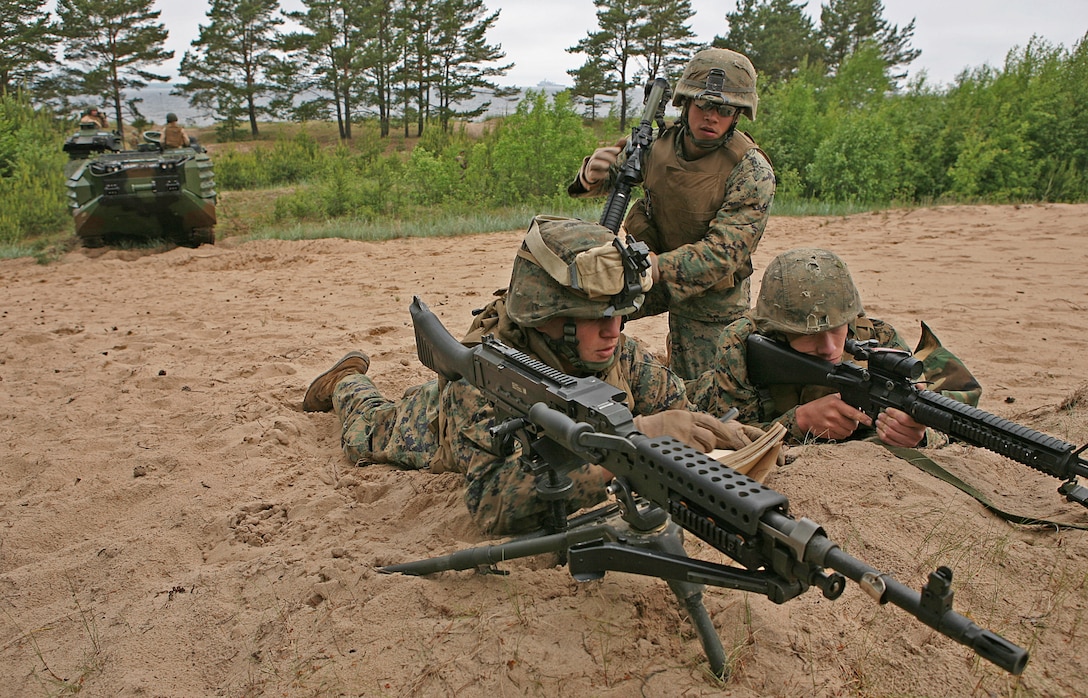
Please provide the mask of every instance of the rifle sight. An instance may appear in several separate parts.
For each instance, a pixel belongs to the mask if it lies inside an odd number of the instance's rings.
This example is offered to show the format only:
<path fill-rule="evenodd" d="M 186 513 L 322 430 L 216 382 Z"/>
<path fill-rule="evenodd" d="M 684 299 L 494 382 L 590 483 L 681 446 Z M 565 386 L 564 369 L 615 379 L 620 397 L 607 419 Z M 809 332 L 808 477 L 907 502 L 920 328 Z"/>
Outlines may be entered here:
<path fill-rule="evenodd" d="M 858 361 L 866 361 L 870 372 L 878 375 L 909 379 L 913 381 L 918 379 L 923 375 L 923 363 L 908 352 L 892 349 L 883 349 L 877 348 L 875 339 L 863 342 L 847 339 L 844 348 Z"/>

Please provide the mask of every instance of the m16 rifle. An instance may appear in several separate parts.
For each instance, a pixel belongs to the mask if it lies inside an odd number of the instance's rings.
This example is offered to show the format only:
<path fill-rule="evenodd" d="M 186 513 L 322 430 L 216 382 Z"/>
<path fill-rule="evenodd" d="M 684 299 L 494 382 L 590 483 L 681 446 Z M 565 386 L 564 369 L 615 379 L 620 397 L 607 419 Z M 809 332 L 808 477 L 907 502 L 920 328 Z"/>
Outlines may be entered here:
<path fill-rule="evenodd" d="M 923 370 L 922 362 L 906 351 L 877 348 L 874 341 L 846 340 L 845 350 L 857 360 L 866 362 L 866 368 L 850 362 L 835 364 L 796 351 L 787 345 L 758 334 L 751 334 L 747 340 L 747 367 L 750 380 L 757 386 L 780 384 L 819 385 L 834 388 L 845 402 L 863 411 L 874 420 L 883 408 L 894 407 L 908 414 L 919 423 L 938 430 L 953 438 L 994 452 L 1064 481 L 1058 490 L 1069 500 L 1088 507 L 1088 489 L 1078 483 L 1077 476 L 1088 477 L 1088 462 L 1081 455 L 1088 445 L 1080 447 L 917 386 Z"/>
<path fill-rule="evenodd" d="M 725 675 L 725 652 L 702 601 L 703 584 L 761 593 L 776 603 L 784 603 L 816 585 L 829 600 L 840 596 L 849 577 L 881 604 L 892 603 L 1012 674 L 1021 674 L 1029 657 L 1025 650 L 952 610 L 951 570 L 944 566 L 931 573 L 920 594 L 839 549 L 812 520 L 790 516 L 786 497 L 670 437 L 650 438 L 637 431 L 621 391 L 593 377 L 574 378 L 488 336 L 471 349 L 459 343 L 417 297 L 410 306 L 420 361 L 450 381 L 464 378 L 496 405 L 495 439 L 514 438 L 520 444 L 522 465 L 537 476 L 538 489 L 544 498 L 561 496 L 569 471 L 588 463 L 600 464 L 615 476 L 608 490 L 617 497 L 618 507 L 574 518 L 564 531 L 460 551 L 446 556 L 382 567 L 381 572 L 425 575 L 448 570 L 486 569 L 508 559 L 553 552 L 567 558 L 571 574 L 579 581 L 600 578 L 609 570 L 664 578 L 690 614 L 714 674 Z M 741 564 L 745 569 L 690 559 L 683 549 L 681 527 Z"/>
<path fill-rule="evenodd" d="M 657 120 L 659 131 L 665 130 L 664 109 L 671 92 L 667 81 L 663 78 L 657 78 L 646 85 L 644 108 L 638 125 L 634 128 L 625 148 L 625 162 L 619 173 L 610 193 L 599 223 L 617 234 L 627 209 L 632 188 L 643 181 L 642 165 L 644 155 L 653 143 L 653 120 Z"/>

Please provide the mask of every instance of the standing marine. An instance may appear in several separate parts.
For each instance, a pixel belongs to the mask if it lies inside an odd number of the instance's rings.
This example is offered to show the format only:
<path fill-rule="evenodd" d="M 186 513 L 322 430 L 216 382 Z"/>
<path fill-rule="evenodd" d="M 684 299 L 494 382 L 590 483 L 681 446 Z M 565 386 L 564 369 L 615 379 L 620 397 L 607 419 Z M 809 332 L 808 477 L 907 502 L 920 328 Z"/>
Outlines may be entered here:
<path fill-rule="evenodd" d="M 643 307 L 631 319 L 669 312 L 669 366 L 684 379 L 692 379 L 713 366 L 720 331 L 749 308 L 752 258 L 764 231 L 775 192 L 775 176 L 769 159 L 748 134 L 736 128 L 742 115 L 754 122 L 757 112 L 756 71 L 747 57 L 730 49 L 711 48 L 696 52 L 673 89 L 673 105 L 680 109 L 680 118 L 652 144 L 642 163 L 644 197 L 634 202 L 623 224 L 624 231 L 650 247 L 654 286 Z M 614 145 L 600 148 L 587 158 L 567 193 L 576 197 L 608 195 L 622 166 L 625 139 Z"/>

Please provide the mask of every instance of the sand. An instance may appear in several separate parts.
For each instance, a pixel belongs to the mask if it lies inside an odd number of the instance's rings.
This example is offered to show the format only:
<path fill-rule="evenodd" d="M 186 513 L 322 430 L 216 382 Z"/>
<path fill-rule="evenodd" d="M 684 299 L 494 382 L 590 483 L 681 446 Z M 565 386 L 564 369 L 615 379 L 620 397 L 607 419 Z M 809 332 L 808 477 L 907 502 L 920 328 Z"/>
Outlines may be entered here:
<path fill-rule="evenodd" d="M 788 496 L 792 515 L 814 519 L 846 551 L 917 590 L 937 564 L 954 568 L 955 610 L 1032 652 L 1025 672 L 1016 678 L 890 605 L 878 606 L 854 583 L 834 602 L 814 589 L 780 606 L 757 594 L 712 587 L 704 599 L 728 655 L 732 674 L 724 684 L 709 676 L 702 646 L 664 581 L 614 572 L 597 581 L 577 582 L 547 556 L 510 561 L 505 576 L 450 571 L 427 577 L 379 574 L 375 567 L 439 555 L 482 543 L 462 504 L 460 476 L 351 465 L 341 452 L 335 416 L 302 412 L 301 399 L 311 380 L 351 348 L 368 351 L 377 384 L 392 397 L 432 376 L 416 359 L 407 305 L 418 294 L 456 335 L 506 278 L 521 231 L 474 236 L 365 243 L 340 240 L 224 242 L 191 250 L 77 250 L 46 266 L 29 259 L 0 260 L 0 677 L 0 695 L 181 696 L 400 696 L 404 695 L 685 696 L 1064 696 L 1083 695 L 1088 668 L 1088 534 L 1080 530 L 1007 524 L 965 494 L 869 442 L 791 448 L 792 463 L 771 473 L 767 484 Z M 774 254 L 795 246 L 827 246 L 848 260 L 870 315 L 890 321 L 913 343 L 924 319 L 985 386 L 980 408 L 1079 444 L 1088 440 L 1088 356 L 1083 349 L 1088 290 L 1088 205 L 920 207 L 844 217 L 772 218 L 755 258 L 757 279 Z M 954 445 L 928 454 L 1010 512 L 1088 525 L 1088 510 L 1057 495 L 1058 480 L 977 448 Z M 629 324 L 628 331 L 663 351 L 665 323 L 657 317 Z M 724 556 L 689 535 L 688 554 L 719 562 Z"/>

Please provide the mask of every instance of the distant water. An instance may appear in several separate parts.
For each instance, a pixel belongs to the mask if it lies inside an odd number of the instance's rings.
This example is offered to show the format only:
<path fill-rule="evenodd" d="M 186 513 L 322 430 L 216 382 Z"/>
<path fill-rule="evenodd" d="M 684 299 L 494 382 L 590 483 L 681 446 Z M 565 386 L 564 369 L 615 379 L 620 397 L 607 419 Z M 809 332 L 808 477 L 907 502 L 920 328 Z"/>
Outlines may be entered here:
<path fill-rule="evenodd" d="M 156 125 L 164 125 L 166 113 L 171 112 L 176 113 L 182 126 L 198 126 L 203 127 L 215 124 L 212 116 L 190 106 L 187 98 L 170 94 L 174 88 L 170 85 L 152 85 L 139 90 L 127 92 L 127 98 L 139 97 L 143 100 L 137 107 L 147 120 Z M 508 115 L 514 112 L 526 88 L 518 88 L 522 91 L 515 97 L 507 99 L 499 99 L 486 95 L 481 95 L 466 104 L 458 105 L 457 109 L 464 110 L 474 108 L 488 99 L 492 102 L 488 110 L 480 119 Z M 567 88 L 565 86 L 552 83 L 542 83 L 535 87 L 527 88 L 536 91 L 543 91 L 550 96 Z"/>
<path fill-rule="evenodd" d="M 142 102 L 136 107 L 150 123 L 162 126 L 165 122 L 166 114 L 170 112 L 176 113 L 182 125 L 197 126 L 208 126 L 214 124 L 214 119 L 190 106 L 187 98 L 169 94 L 174 88 L 169 85 L 153 85 L 145 88 L 127 93 L 128 98 L 141 98 Z"/>

